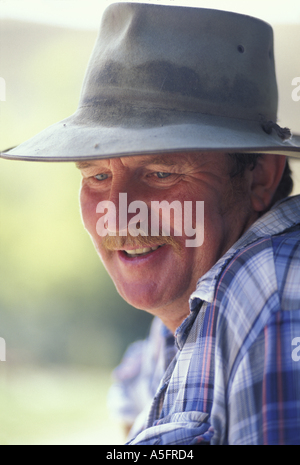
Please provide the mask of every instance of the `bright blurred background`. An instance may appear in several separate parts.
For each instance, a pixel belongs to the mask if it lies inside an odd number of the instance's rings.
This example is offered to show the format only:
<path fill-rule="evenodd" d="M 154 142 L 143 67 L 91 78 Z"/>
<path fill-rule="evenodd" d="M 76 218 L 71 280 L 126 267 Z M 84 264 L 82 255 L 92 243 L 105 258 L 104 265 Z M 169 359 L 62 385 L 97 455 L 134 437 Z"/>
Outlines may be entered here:
<path fill-rule="evenodd" d="M 78 203 L 79 175 L 73 164 L 64 163 L 58 164 L 16 162 L 0 160 L 0 336 L 6 340 L 6 362 L 0 362 L 0 444 L 122 444 L 124 440 L 120 427 L 109 416 L 106 405 L 107 391 L 111 382 L 111 372 L 129 343 L 146 336 L 151 320 L 150 316 L 129 306 L 120 298 L 95 253 L 92 244 L 81 223 Z M 51 124 L 68 116 L 76 110 L 83 76 L 95 40 L 103 9 L 111 2 L 92 0 L 0 0 L 0 75 L 6 82 L 6 99 L 0 102 L 0 149 L 3 150 L 20 143 Z M 300 103 L 292 100 L 292 79 L 300 75 L 300 5 L 298 1 L 287 0 L 284 4 L 272 1 L 226 1 L 226 9 L 223 1 L 171 1 L 146 3 L 178 4 L 223 9 L 244 13 L 259 17 L 271 23 L 275 32 L 275 51 L 280 102 L 279 109 L 279 123 L 300 133 Z M 300 192 L 300 162 L 292 161 L 296 193 Z"/>

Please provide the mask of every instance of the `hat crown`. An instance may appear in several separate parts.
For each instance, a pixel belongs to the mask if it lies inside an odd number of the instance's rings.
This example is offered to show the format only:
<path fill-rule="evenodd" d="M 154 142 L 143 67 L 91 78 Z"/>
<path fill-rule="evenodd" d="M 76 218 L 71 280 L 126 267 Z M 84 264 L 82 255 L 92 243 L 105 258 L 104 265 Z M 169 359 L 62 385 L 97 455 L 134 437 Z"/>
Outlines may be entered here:
<path fill-rule="evenodd" d="M 77 111 L 69 117 L 48 128 L 2 156 L 9 158 L 54 161 L 70 161 L 173 152 L 199 151 L 206 152 L 246 152 L 300 154 L 299 140 L 286 140 L 290 133 L 276 124 L 277 105 L 278 101 L 273 48 L 273 30 L 267 23 L 255 18 L 230 12 L 208 9 L 135 3 L 117 3 L 109 6 L 103 16 L 99 34 L 86 73 Z"/>
<path fill-rule="evenodd" d="M 100 106 L 112 114 L 111 124 L 124 105 L 130 106 L 132 115 L 134 107 L 157 107 L 158 101 L 162 108 L 195 112 L 205 114 L 259 121 L 261 114 L 265 119 L 276 121 L 278 99 L 273 48 L 273 32 L 271 26 L 261 20 L 244 15 L 217 10 L 133 3 L 119 3 L 109 6 L 104 15 L 100 32 L 87 71 L 81 96 L 79 107 Z"/>

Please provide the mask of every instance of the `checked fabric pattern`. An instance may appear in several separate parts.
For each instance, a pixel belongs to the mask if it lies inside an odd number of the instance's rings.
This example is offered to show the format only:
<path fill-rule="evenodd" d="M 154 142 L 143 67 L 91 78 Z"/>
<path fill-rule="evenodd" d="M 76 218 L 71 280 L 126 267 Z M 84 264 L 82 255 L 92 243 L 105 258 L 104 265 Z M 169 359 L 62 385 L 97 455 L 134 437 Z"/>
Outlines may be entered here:
<path fill-rule="evenodd" d="M 175 337 L 178 350 L 161 381 L 144 425 L 129 444 L 174 445 L 215 444 L 295 444 L 300 445 L 300 363 L 292 359 L 293 339 L 300 336 L 300 196 L 295 196 L 280 202 L 269 212 L 258 220 L 198 283 L 197 288 L 190 298 L 190 315 L 177 330 Z"/>

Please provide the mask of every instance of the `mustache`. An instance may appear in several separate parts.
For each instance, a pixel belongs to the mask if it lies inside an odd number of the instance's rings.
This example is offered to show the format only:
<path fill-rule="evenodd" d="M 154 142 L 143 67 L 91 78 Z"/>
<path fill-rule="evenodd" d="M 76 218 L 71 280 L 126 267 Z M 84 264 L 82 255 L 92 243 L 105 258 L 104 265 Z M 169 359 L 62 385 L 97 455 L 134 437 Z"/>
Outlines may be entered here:
<path fill-rule="evenodd" d="M 115 235 L 117 236 L 108 235 L 104 236 L 102 240 L 102 246 L 111 251 L 128 247 L 143 248 L 156 246 L 169 245 L 173 247 L 176 253 L 180 253 L 182 250 L 182 246 L 179 242 L 175 240 L 173 236 L 165 236 L 161 235 L 155 236 L 143 235 L 133 236 L 128 232 L 127 236 L 123 236 Z"/>

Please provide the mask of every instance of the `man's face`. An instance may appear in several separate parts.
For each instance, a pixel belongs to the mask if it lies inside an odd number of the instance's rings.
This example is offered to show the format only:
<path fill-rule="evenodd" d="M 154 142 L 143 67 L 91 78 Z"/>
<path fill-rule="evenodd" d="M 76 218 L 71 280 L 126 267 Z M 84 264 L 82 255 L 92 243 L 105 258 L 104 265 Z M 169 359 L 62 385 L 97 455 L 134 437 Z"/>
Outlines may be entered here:
<path fill-rule="evenodd" d="M 179 153 L 148 156 L 136 156 L 77 163 L 83 177 L 80 199 L 84 225 L 91 236 L 97 251 L 121 296 L 130 304 L 158 316 L 167 323 L 169 319 L 173 319 L 175 327 L 188 313 L 188 298 L 195 289 L 198 279 L 205 274 L 241 235 L 254 220 L 251 212 L 249 195 L 236 196 L 229 175 L 230 168 L 228 156 L 224 154 L 211 154 Z M 97 232 L 96 226 L 101 215 L 96 212 L 98 203 L 109 200 L 115 204 L 117 219 L 119 216 L 119 193 L 127 193 L 127 205 L 134 201 L 142 201 L 148 206 L 150 226 L 151 222 L 151 202 L 164 200 L 168 202 L 179 201 L 184 211 L 184 202 L 191 201 L 193 208 L 193 227 L 196 222 L 196 201 L 204 201 L 204 243 L 198 247 L 186 247 L 186 240 L 191 238 L 185 234 L 184 227 L 182 236 L 175 236 L 173 217 L 171 217 L 171 242 L 164 237 L 151 236 L 149 227 L 149 234 L 140 244 L 139 237 L 126 236 L 118 237 L 119 230 L 109 232 L 117 236 L 100 236 Z M 131 220 L 137 213 L 127 213 L 127 222 Z"/>

